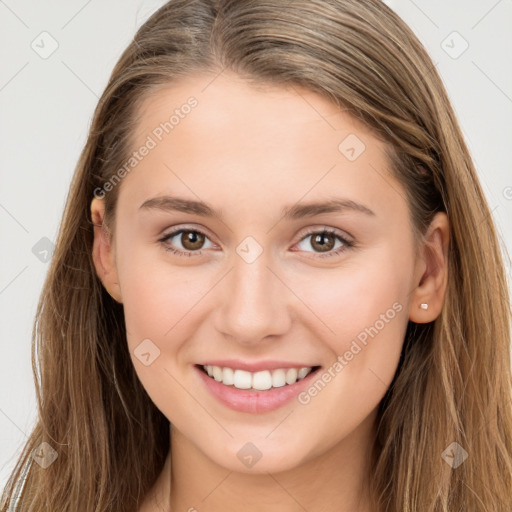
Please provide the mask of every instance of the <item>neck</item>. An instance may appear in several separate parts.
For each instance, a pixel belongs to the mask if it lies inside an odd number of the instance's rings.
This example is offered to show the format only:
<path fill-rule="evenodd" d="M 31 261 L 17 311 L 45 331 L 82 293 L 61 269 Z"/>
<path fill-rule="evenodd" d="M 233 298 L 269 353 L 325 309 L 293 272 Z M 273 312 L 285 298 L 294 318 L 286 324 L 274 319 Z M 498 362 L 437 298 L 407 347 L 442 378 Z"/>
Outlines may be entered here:
<path fill-rule="evenodd" d="M 212 461 L 182 434 L 171 425 L 171 447 L 164 467 L 145 503 L 151 502 L 153 506 L 142 507 L 139 511 L 180 511 L 195 512 L 206 509 L 212 512 L 231 510 L 243 510 L 247 512 L 258 512 L 263 509 L 267 512 L 303 512 L 307 510 L 321 510 L 327 512 L 368 512 L 376 510 L 368 491 L 370 460 L 376 413 L 373 413 L 354 431 L 339 443 L 323 453 L 308 458 L 300 465 L 289 470 L 276 473 L 241 473 L 228 470 Z"/>

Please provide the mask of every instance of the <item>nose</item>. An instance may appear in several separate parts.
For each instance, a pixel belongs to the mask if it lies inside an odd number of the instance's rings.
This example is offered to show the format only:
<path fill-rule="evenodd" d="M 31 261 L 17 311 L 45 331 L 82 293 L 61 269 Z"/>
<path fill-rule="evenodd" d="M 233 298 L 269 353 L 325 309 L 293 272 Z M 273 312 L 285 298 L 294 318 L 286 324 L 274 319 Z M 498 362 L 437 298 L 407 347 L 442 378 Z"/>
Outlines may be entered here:
<path fill-rule="evenodd" d="M 219 305 L 217 311 L 215 324 L 218 331 L 241 344 L 248 345 L 258 344 L 266 338 L 273 338 L 287 332 L 291 323 L 291 302 L 293 294 L 273 268 L 265 251 L 254 261 L 249 263 L 237 255 L 234 255 L 233 268 L 223 280 L 223 293 L 219 294 Z"/>

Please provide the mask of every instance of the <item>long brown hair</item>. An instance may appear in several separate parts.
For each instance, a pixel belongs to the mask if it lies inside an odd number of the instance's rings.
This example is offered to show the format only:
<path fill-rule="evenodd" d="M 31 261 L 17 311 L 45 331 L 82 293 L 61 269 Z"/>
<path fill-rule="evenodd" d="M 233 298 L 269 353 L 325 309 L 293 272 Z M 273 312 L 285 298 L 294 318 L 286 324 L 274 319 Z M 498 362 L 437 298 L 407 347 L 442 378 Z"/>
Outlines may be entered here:
<path fill-rule="evenodd" d="M 54 254 L 39 304 L 33 335 L 32 359 L 38 402 L 38 419 L 6 487 L 1 510 L 5 511 L 29 465 L 19 511 L 134 512 L 162 469 L 169 447 L 169 422 L 152 402 L 136 376 L 128 351 L 122 307 L 106 293 L 96 275 L 91 255 L 93 232 L 89 208 L 95 190 L 107 183 L 129 157 L 139 104 L 157 88 L 195 71 L 230 69 L 251 82 L 301 86 L 321 94 L 364 122 L 387 146 L 392 171 L 405 188 L 415 232 L 423 235 L 436 211 L 447 212 L 451 234 L 448 264 L 448 284 L 442 312 L 433 323 L 408 325 L 401 360 L 392 384 L 380 405 L 371 483 L 383 512 L 510 512 L 512 505 L 512 431 L 510 333 L 510 303 L 497 234 L 473 164 L 454 112 L 433 62 L 409 27 L 380 0 L 218 0 L 172 0 L 156 11 L 138 31 L 116 65 L 96 109 L 90 131 L 72 182 Z M 57 459 L 46 468 L 31 462 L 44 441 L 57 453 Z M 105 196 L 107 217 L 113 219 L 119 184 Z M 469 457 L 457 467 L 446 462 L 446 449 L 453 459 L 454 450 L 464 449 Z"/>

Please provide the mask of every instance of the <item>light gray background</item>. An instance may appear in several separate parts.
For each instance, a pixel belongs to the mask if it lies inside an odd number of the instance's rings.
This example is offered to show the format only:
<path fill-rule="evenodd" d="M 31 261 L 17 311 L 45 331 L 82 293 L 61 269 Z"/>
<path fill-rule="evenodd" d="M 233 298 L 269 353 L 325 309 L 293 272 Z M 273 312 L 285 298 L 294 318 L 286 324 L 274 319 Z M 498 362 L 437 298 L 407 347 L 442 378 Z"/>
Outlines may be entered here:
<path fill-rule="evenodd" d="M 0 126 L 0 229 L 2 245 L 0 271 L 0 489 L 4 485 L 25 440 L 34 425 L 37 411 L 30 357 L 31 332 L 35 309 L 48 265 L 44 260 L 46 247 L 55 239 L 70 180 L 89 127 L 93 110 L 117 59 L 138 28 L 164 1 L 160 0 L 68 0 L 32 1 L 0 0 L 0 111 L 2 116 Z M 476 165 L 502 240 L 503 252 L 511 253 L 512 239 L 512 0 L 391 0 L 386 2 L 410 25 L 432 56 L 448 90 Z M 54 44 L 59 46 L 50 56 L 44 55 Z M 505 253 L 508 274 L 510 280 L 510 260 Z"/>

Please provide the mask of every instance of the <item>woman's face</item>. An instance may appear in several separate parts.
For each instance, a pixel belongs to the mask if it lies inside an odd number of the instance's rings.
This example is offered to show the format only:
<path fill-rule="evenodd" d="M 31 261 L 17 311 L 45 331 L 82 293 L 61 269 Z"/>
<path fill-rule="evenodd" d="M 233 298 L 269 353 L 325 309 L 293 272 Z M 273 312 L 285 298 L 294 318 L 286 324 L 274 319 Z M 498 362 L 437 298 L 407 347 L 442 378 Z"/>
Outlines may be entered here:
<path fill-rule="evenodd" d="M 150 397 L 177 430 L 213 462 L 232 470 L 259 472 L 287 470 L 332 450 L 357 431 L 369 432 L 376 410 L 396 371 L 409 315 L 411 295 L 424 269 L 415 258 L 412 229 L 404 190 L 388 171 L 383 143 L 347 114 L 313 92 L 295 88 L 253 88 L 233 74 L 197 75 L 153 94 L 141 109 L 134 147 L 137 154 L 120 175 L 119 192 L 112 246 L 102 250 L 107 286 L 124 306 L 129 349 L 136 372 Z M 314 369 L 296 383 L 297 368 Z M 202 365 L 218 366 L 209 377 Z"/>

